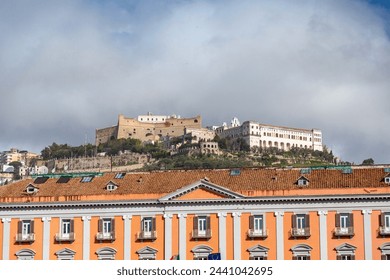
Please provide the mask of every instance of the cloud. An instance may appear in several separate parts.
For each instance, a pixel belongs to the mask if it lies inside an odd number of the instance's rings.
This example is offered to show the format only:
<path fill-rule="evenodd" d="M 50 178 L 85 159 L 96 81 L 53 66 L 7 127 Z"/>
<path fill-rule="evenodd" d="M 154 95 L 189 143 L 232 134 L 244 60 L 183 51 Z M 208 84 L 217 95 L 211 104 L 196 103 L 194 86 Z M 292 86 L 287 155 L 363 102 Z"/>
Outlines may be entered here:
<path fill-rule="evenodd" d="M 26 1 L 0 4 L 2 20 L 0 31 L 4 43 L 0 45 L 0 90 L 3 116 L 0 120 L 3 133 L 0 137 L 0 147 L 6 149 L 17 144 L 27 148 L 41 149 L 54 141 L 81 145 L 85 132 L 93 143 L 95 128 L 113 125 L 119 113 L 134 116 L 150 111 L 157 114 L 203 115 L 204 125 L 220 124 L 236 116 L 243 120 L 255 120 L 265 123 L 306 128 L 319 128 L 323 130 L 325 144 L 343 159 L 360 163 L 364 158 L 372 157 L 378 162 L 389 162 L 389 155 L 383 152 L 390 148 L 388 141 L 390 134 L 384 127 L 390 120 L 390 114 L 388 109 L 390 82 L 387 76 L 390 69 L 388 23 L 383 15 L 389 10 L 379 9 L 363 1 L 342 0 L 321 2 L 276 0 L 272 1 L 163 1 L 133 1 L 129 4 L 115 1 L 69 1 L 53 4 L 49 1 L 39 1 L 40 5 L 33 5 Z"/>

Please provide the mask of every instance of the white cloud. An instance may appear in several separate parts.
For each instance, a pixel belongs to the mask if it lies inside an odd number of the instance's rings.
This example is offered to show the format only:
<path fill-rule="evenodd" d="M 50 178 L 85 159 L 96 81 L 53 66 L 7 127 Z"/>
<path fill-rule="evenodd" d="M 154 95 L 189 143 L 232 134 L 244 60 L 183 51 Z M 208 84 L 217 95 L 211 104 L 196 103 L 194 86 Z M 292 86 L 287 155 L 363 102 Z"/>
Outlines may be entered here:
<path fill-rule="evenodd" d="M 241 120 L 251 119 L 266 123 L 308 128 L 317 127 L 323 130 L 326 144 L 337 151 L 343 159 L 360 163 L 364 158 L 372 157 L 378 162 L 389 162 L 390 158 L 382 151 L 390 149 L 388 141 L 390 134 L 383 126 L 390 121 L 389 98 L 390 43 L 383 17 L 372 7 L 362 1 L 281 1 L 195 1 L 161 2 L 156 6 L 147 1 L 134 2 L 130 7 L 118 6 L 113 2 L 102 4 L 95 3 L 61 2 L 61 6 L 42 1 L 42 5 L 33 8 L 29 2 L 0 4 L 0 15 L 4 19 L 0 31 L 5 43 L 0 48 L 0 96 L 5 106 L 3 113 L 13 119 L 0 119 L 0 125 L 6 133 L 0 136 L 0 145 L 5 149 L 18 143 L 42 148 L 54 141 L 80 144 L 80 134 L 87 132 L 92 140 L 95 128 L 115 124 L 118 113 L 134 116 L 149 111 L 159 114 L 202 115 L 205 124 L 219 124 L 237 115 Z M 18 132 L 12 126 L 28 131 L 28 139 L 20 142 Z M 5 25 L 13 26 L 12 30 L 5 29 Z"/>

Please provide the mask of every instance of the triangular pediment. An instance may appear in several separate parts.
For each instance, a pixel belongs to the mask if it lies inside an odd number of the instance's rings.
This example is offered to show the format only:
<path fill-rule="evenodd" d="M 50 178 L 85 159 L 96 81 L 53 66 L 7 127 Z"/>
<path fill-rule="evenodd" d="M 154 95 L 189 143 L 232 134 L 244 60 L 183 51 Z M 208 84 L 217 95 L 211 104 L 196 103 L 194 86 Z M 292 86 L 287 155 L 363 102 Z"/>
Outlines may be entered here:
<path fill-rule="evenodd" d="M 178 190 L 167 195 L 161 198 L 160 201 L 173 200 L 194 200 L 215 199 L 234 199 L 243 198 L 243 196 L 228 189 L 217 185 L 205 180 L 201 180 L 192 184 L 179 189 Z"/>
<path fill-rule="evenodd" d="M 350 244 L 346 243 L 342 244 L 334 249 L 337 249 L 335 250 L 339 252 L 348 251 L 355 251 L 357 247 L 354 246 Z"/>
<path fill-rule="evenodd" d="M 136 253 L 141 254 L 156 254 L 158 251 L 155 249 L 151 247 L 147 246 L 145 247 L 144 247 L 140 249 L 137 251 L 136 252 Z"/>
<path fill-rule="evenodd" d="M 260 252 L 268 252 L 269 248 L 259 245 L 256 245 L 248 249 L 246 250 L 253 253 Z"/>
<path fill-rule="evenodd" d="M 66 248 L 65 248 L 63 249 L 62 249 L 56 252 L 55 254 L 58 255 L 74 255 L 76 252 L 70 249 Z"/>

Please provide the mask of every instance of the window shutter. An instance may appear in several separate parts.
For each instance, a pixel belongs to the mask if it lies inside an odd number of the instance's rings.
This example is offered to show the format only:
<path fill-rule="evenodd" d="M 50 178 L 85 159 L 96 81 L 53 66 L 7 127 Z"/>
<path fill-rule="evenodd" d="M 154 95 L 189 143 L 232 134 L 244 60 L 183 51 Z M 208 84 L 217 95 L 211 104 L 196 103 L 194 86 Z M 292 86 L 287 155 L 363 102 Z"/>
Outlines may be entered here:
<path fill-rule="evenodd" d="M 211 229 L 210 216 L 207 216 L 206 219 L 206 229 L 209 230 Z"/>
<path fill-rule="evenodd" d="M 385 213 L 381 213 L 380 218 L 380 226 L 384 227 L 385 225 Z"/>
<path fill-rule="evenodd" d="M 156 231 L 156 218 L 154 217 L 152 217 L 152 231 Z"/>
<path fill-rule="evenodd" d="M 292 260 L 297 260 L 298 259 L 297 256 L 293 255 Z"/>
<path fill-rule="evenodd" d="M 267 260 L 268 258 L 269 257 L 265 256 L 264 255 L 263 260 Z"/>
<path fill-rule="evenodd" d="M 305 226 L 306 228 L 310 228 L 310 215 L 308 214 L 306 214 L 305 219 Z"/>
<path fill-rule="evenodd" d="M 249 217 L 249 228 L 250 230 L 254 230 L 254 216 L 252 215 L 250 216 Z"/>
<path fill-rule="evenodd" d="M 22 225 L 23 221 L 18 221 L 18 234 L 21 234 L 22 232 Z"/>
<path fill-rule="evenodd" d="M 336 213 L 335 218 L 335 227 L 340 227 L 340 214 L 338 213 Z"/>
<path fill-rule="evenodd" d="M 310 260 L 311 258 L 312 257 L 308 256 L 307 255 L 306 260 Z"/>
<path fill-rule="evenodd" d="M 351 260 L 355 260 L 355 255 L 353 253 L 351 256 Z"/>
<path fill-rule="evenodd" d="M 296 216 L 294 213 L 292 216 L 292 228 L 296 228 Z"/>
<path fill-rule="evenodd" d="M 381 260 L 387 260 L 387 256 L 383 254 L 381 256 Z"/>
<path fill-rule="evenodd" d="M 74 221 L 72 218 L 70 221 L 70 233 L 74 233 Z"/>
<path fill-rule="evenodd" d="M 30 226 L 31 230 L 30 233 L 34 233 L 35 232 L 34 229 L 34 220 L 31 220 L 30 224 L 31 228 Z"/>
<path fill-rule="evenodd" d="M 196 230 L 198 230 L 198 217 L 196 216 L 194 216 L 193 221 L 193 228 L 194 232 Z"/>
<path fill-rule="evenodd" d="M 349 213 L 349 227 L 353 227 L 354 224 L 353 219 L 353 213 Z"/>
<path fill-rule="evenodd" d="M 115 232 L 115 220 L 113 217 L 111 220 L 111 232 Z"/>
<path fill-rule="evenodd" d="M 342 256 L 341 255 L 337 255 L 336 260 L 342 260 Z"/>
<path fill-rule="evenodd" d="M 104 220 L 100 219 L 98 221 L 98 232 L 101 233 L 103 232 L 103 221 Z"/>

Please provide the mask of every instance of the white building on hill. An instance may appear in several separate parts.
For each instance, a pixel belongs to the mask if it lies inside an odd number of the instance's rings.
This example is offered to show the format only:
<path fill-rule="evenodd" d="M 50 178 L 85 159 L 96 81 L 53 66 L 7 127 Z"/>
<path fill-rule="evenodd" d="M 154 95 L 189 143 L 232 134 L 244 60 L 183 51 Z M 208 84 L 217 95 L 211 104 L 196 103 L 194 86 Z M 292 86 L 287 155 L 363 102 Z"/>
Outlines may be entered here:
<path fill-rule="evenodd" d="M 237 118 L 232 119 L 231 126 L 227 126 L 226 123 L 216 129 L 217 135 L 222 138 L 238 139 L 240 138 L 245 140 L 250 147 L 260 147 L 264 148 L 275 147 L 284 150 L 289 150 L 294 147 L 311 149 L 321 151 L 323 150 L 322 137 L 322 132 L 318 129 L 304 129 L 270 125 L 263 124 L 253 121 L 246 121 L 241 125 Z"/>

